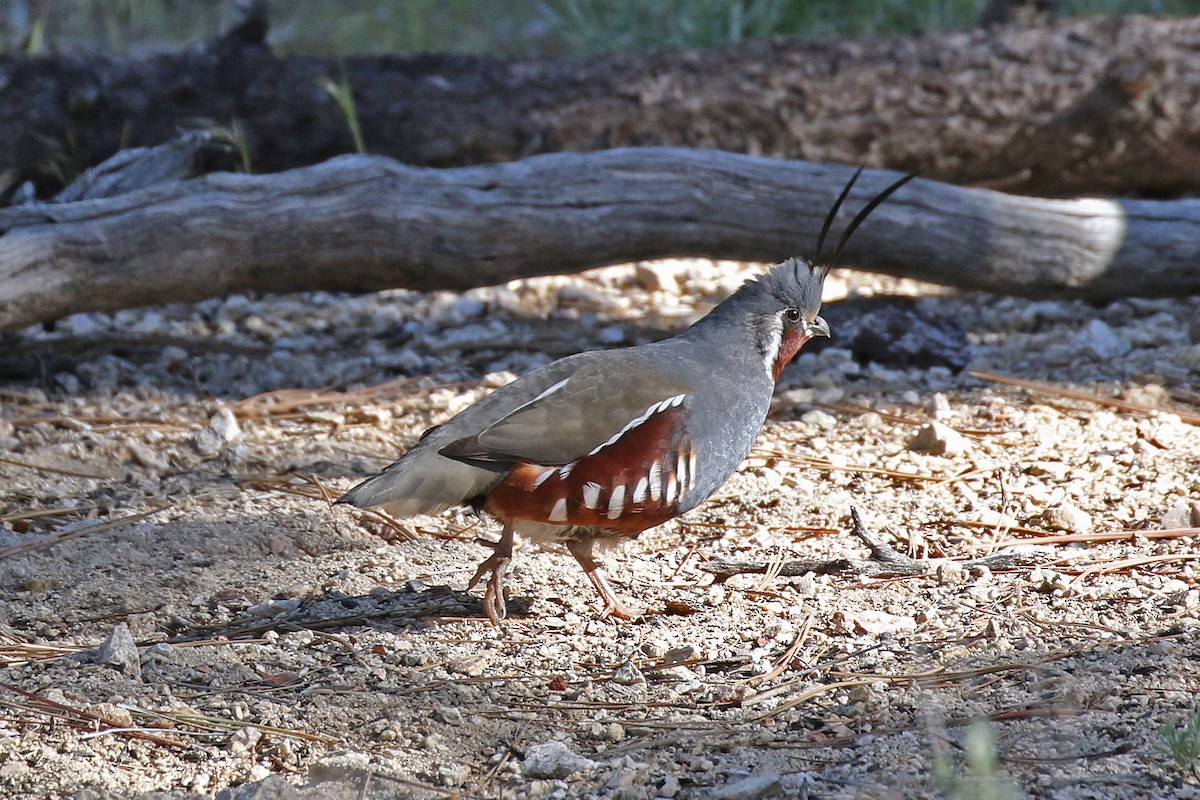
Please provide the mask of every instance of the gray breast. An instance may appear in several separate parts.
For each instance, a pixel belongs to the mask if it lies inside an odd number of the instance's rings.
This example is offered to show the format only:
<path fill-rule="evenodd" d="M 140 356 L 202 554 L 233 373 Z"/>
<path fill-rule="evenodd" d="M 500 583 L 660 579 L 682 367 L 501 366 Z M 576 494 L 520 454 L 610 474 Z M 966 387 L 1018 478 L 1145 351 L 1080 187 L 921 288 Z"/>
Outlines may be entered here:
<path fill-rule="evenodd" d="M 764 423 L 774 387 L 761 361 L 752 355 L 749 365 L 739 358 L 736 369 L 714 369 L 711 362 L 700 368 L 705 374 L 695 376 L 692 383 L 699 388 L 685 402 L 687 413 L 687 433 L 697 453 L 695 485 L 684 497 L 681 510 L 688 510 L 703 502 L 723 485 L 750 452 Z"/>

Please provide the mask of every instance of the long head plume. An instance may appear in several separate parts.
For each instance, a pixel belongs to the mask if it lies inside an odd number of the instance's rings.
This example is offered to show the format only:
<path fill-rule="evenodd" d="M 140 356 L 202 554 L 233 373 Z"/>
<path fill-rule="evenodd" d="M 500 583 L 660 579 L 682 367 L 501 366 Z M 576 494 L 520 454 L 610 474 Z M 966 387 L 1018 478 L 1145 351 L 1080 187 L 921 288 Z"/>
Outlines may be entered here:
<path fill-rule="evenodd" d="M 734 316 L 751 321 L 758 329 L 758 340 L 764 354 L 772 354 L 772 369 L 776 366 L 777 354 L 785 351 L 784 364 L 796 352 L 781 350 L 777 340 L 786 324 L 782 314 L 790 312 L 788 319 L 794 327 L 802 320 L 809 337 L 816 335 L 829 336 L 828 327 L 819 317 L 824 279 L 837 262 L 846 243 L 854 232 L 875 209 L 915 176 L 907 174 L 873 198 L 854 216 L 840 237 L 829 261 L 822 263 L 822 250 L 834 220 L 850 193 L 862 171 L 861 166 L 843 188 L 824 220 L 818 237 L 816 252 L 811 260 L 798 257 L 789 258 L 744 284 L 739 290 L 716 307 L 693 327 L 699 331 L 710 330 L 709 326 Z M 808 338 L 793 340 L 802 344 Z M 799 317 L 790 316 L 798 311 Z"/>
<path fill-rule="evenodd" d="M 820 259 L 825 240 L 833 221 L 856 181 L 863 171 L 863 166 L 859 166 L 836 199 L 825 219 L 818 236 L 815 253 L 811 262 L 814 268 L 826 273 L 835 267 L 845 245 L 853 233 L 874 210 L 896 191 L 916 176 L 912 174 L 907 174 L 886 188 L 865 205 L 855 216 L 844 230 L 836 245 L 832 256 L 827 263 L 822 264 Z"/>

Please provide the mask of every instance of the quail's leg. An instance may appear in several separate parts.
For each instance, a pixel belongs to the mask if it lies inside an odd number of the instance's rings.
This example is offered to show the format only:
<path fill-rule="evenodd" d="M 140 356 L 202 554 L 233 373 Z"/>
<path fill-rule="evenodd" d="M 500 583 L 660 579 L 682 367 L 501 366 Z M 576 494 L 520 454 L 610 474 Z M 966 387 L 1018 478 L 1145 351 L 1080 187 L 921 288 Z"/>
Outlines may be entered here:
<path fill-rule="evenodd" d="M 600 565 L 592 556 L 592 539 L 567 541 L 567 548 L 583 569 L 588 578 L 599 594 L 605 605 L 602 616 L 612 615 L 624 620 L 632 620 L 645 616 L 646 610 L 642 605 L 621 600 L 615 593 L 606 578 Z"/>
<path fill-rule="evenodd" d="M 467 589 L 472 589 L 486 573 L 490 573 L 483 601 L 484 610 L 493 625 L 499 626 L 500 620 L 506 617 L 507 612 L 503 589 L 503 580 L 512 557 L 513 545 L 513 530 L 510 524 L 505 523 L 499 542 L 493 543 L 483 540 L 477 540 L 493 549 L 493 554 L 482 562 L 468 584 Z"/>

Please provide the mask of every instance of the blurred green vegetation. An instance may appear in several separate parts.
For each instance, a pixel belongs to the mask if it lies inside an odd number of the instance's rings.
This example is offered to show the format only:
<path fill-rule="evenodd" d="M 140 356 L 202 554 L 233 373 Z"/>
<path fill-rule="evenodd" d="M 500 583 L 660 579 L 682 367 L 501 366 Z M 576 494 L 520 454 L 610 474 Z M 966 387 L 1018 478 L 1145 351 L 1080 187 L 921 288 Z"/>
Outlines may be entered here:
<path fill-rule="evenodd" d="M 467 53 L 562 55 L 702 47 L 773 35 L 820 36 L 960 28 L 976 24 L 986 0 L 505 0 L 349 0 L 337 4 L 322 0 L 276 0 L 272 3 L 270 43 L 281 53 L 336 55 L 433 51 Z M 232 15 L 236 0 L 0 0 L 0 52 L 58 53 L 97 52 L 125 55 L 167 50 L 213 36 Z M 1200 15 L 1200 0 L 1059 0 L 1059 15 L 1142 13 L 1165 15 Z"/>

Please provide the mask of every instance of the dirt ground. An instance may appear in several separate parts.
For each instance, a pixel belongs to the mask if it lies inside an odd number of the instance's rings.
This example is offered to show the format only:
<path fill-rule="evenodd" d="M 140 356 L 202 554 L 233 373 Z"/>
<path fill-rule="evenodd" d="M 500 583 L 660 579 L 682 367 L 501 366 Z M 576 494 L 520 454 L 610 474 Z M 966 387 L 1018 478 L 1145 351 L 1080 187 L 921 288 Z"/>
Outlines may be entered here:
<path fill-rule="evenodd" d="M 1200 709 L 1200 429 L 1200 299 L 1130 300 L 1105 306 L 963 294 L 848 272 L 831 278 L 826 301 L 853 298 L 854 318 L 911 296 L 916 315 L 960 327 L 967 369 L 855 361 L 853 319 L 841 314 L 831 345 L 790 367 L 756 451 L 715 499 L 608 558 L 618 589 L 661 611 L 638 624 L 602 619 L 584 576 L 564 554 L 522 549 L 509 581 L 511 618 L 498 630 L 483 621 L 478 592 L 463 591 L 495 526 L 463 513 L 393 523 L 325 501 L 391 460 L 425 428 L 535 365 L 576 350 L 633 343 L 680 329 L 755 271 L 741 264 L 677 261 L 612 268 L 464 293 L 246 298 L 80 317 L 4 339 L 0 362 L 0 794 L 6 797 L 501 798 L 1200 797 L 1197 775 L 1176 767 L 1162 728 Z M 851 571 L 789 574 L 792 559 L 867 558 L 867 548 L 849 530 L 852 505 L 892 549 L 930 564 L 923 576 L 871 577 Z M 1076 389 L 1118 405 L 1003 383 L 969 369 Z M 717 583 L 708 568 L 718 556 L 761 568 Z M 1019 557 L 1011 570 L 961 562 L 999 552 Z"/>

